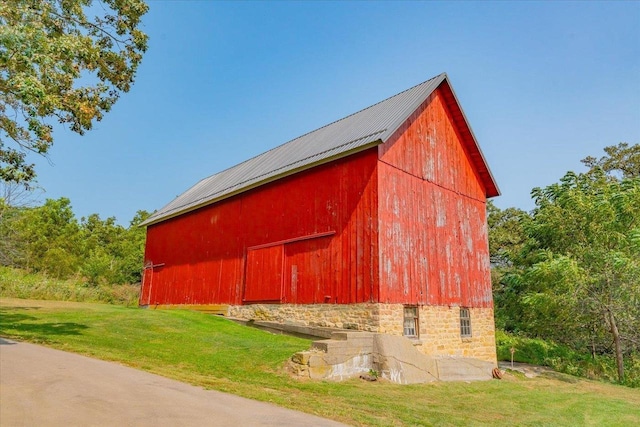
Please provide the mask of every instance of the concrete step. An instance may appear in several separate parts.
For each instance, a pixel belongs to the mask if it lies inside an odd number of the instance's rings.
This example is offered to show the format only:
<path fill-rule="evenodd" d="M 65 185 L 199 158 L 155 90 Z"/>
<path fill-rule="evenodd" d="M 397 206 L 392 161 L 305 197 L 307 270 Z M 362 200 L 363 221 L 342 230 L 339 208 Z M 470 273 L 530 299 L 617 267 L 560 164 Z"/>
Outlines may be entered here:
<path fill-rule="evenodd" d="M 355 342 L 362 341 L 368 341 L 372 339 L 375 334 L 370 332 L 354 331 L 340 331 L 331 333 L 331 339 L 336 340 Z"/>
<path fill-rule="evenodd" d="M 332 339 L 316 341 L 312 342 L 312 348 L 329 353 L 333 351 L 347 352 L 355 354 L 362 352 L 370 353 L 373 348 L 373 334 L 369 334 L 367 335 L 355 336 L 351 335 L 339 337 L 345 339 Z"/>

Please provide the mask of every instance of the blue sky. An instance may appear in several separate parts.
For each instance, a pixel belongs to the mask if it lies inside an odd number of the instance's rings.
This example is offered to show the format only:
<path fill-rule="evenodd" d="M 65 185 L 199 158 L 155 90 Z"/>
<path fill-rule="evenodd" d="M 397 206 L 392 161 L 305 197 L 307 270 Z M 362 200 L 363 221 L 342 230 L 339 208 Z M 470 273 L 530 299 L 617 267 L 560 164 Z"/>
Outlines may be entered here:
<path fill-rule="evenodd" d="M 533 208 L 529 190 L 556 182 L 567 170 L 583 171 L 580 158 L 603 155 L 603 147 L 621 142 L 640 143 L 640 2 L 234 2 L 152 1 L 142 27 L 151 39 L 134 86 L 85 137 L 58 128 L 49 160 L 30 158 L 37 163 L 38 182 L 46 191 L 42 198 L 69 197 L 78 217 L 96 213 L 105 218 L 113 215 L 125 226 L 139 209 L 154 211 L 203 178 L 395 94 L 446 71 L 503 194 L 494 200 L 499 207 Z"/>

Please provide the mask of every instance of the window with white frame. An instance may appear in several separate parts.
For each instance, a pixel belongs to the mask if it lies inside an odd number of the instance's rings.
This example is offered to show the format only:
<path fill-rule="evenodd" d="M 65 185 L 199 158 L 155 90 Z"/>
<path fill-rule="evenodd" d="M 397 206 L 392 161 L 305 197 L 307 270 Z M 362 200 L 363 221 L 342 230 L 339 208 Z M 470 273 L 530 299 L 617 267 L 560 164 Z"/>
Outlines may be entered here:
<path fill-rule="evenodd" d="M 418 306 L 404 306 L 404 311 L 403 332 L 404 336 L 416 338 L 419 336 L 419 329 Z"/>
<path fill-rule="evenodd" d="M 468 338 L 472 337 L 470 310 L 469 308 L 460 308 L 460 334 L 462 338 Z"/>

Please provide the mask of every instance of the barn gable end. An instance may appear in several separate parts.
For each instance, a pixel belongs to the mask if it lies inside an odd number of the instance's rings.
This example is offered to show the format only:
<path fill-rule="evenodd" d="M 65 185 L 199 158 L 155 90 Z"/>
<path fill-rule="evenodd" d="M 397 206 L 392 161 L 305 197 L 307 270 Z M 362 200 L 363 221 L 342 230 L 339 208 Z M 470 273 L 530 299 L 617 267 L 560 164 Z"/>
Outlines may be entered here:
<path fill-rule="evenodd" d="M 486 198 L 500 194 L 445 73 L 404 92 L 205 179 L 148 218 L 141 306 L 226 304 L 234 317 L 407 335 L 407 312 L 415 314 L 415 345 L 426 354 L 470 356 L 495 362 L 495 349 L 486 224 Z M 473 332 L 470 336 L 460 337 L 460 317 L 471 313 Z"/>
<path fill-rule="evenodd" d="M 379 212 L 381 260 L 381 299 L 385 302 L 437 305 L 454 305 L 480 307 L 492 306 L 491 287 L 488 281 L 489 274 L 488 249 L 485 220 L 486 189 L 479 175 L 444 96 L 440 88 L 433 92 L 390 139 L 379 146 L 379 162 L 378 169 L 380 200 Z"/>

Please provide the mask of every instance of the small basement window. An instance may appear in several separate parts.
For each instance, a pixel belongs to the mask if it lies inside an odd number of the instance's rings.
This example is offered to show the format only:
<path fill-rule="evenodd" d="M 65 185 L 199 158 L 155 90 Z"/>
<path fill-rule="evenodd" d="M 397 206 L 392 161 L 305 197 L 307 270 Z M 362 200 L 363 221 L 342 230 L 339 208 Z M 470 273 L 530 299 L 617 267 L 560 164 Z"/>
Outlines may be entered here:
<path fill-rule="evenodd" d="M 460 333 L 462 338 L 468 338 L 472 337 L 471 322 L 470 312 L 469 308 L 460 308 Z"/>
<path fill-rule="evenodd" d="M 405 306 L 404 309 L 403 331 L 403 335 L 409 337 L 417 338 L 419 334 L 419 330 L 418 325 L 419 325 L 418 310 L 418 306 Z"/>

